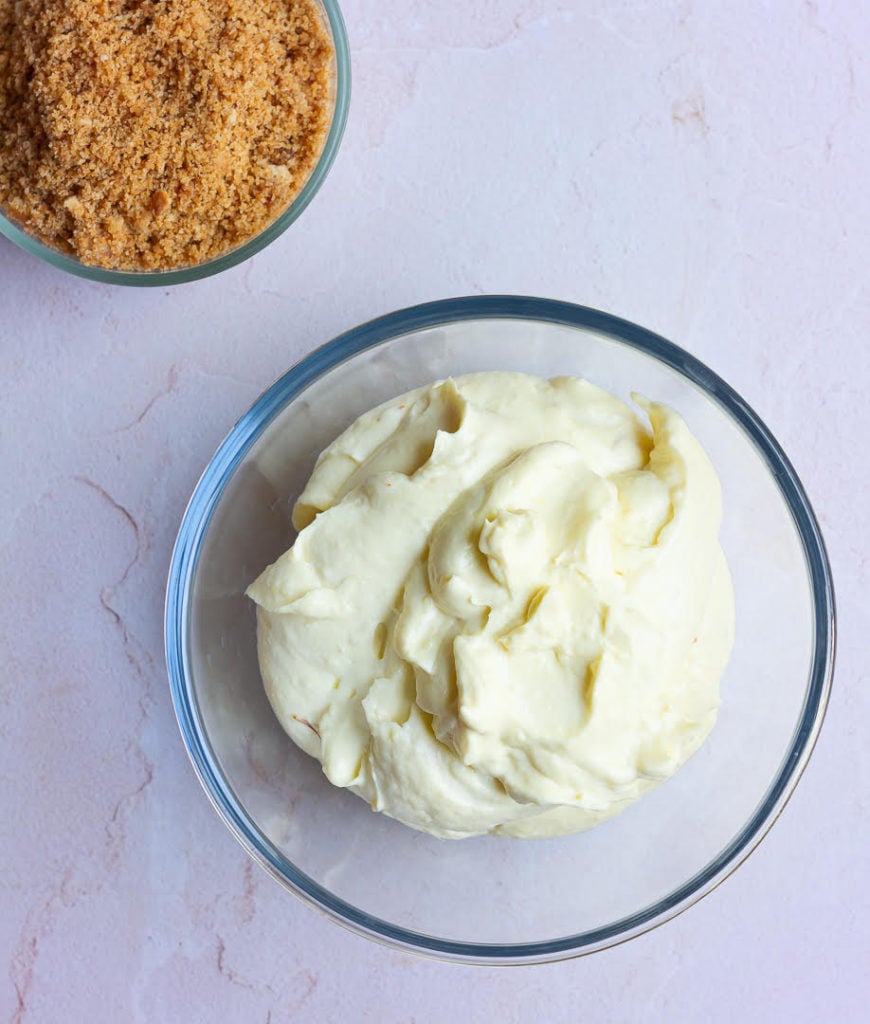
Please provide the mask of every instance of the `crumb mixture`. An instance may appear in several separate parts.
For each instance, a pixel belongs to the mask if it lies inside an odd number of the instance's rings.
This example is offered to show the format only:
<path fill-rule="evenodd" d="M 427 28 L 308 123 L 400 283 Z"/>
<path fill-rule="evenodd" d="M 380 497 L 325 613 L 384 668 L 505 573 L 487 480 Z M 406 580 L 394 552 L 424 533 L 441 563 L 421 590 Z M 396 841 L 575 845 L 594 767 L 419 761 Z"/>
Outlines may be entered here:
<path fill-rule="evenodd" d="M 91 265 L 138 270 L 167 269 L 202 263 L 242 244 L 271 223 L 299 193 L 321 153 L 331 118 L 332 47 L 315 0 L 0 0 L 0 207 L 12 219 L 50 245 Z"/>

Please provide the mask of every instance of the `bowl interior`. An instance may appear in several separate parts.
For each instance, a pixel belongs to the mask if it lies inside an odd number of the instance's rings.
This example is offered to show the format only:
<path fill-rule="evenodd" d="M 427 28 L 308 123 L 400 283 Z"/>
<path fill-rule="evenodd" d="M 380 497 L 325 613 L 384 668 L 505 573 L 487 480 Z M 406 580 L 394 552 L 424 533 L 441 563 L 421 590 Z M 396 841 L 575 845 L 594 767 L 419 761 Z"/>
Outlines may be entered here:
<path fill-rule="evenodd" d="M 285 210 L 259 233 L 235 248 L 207 262 L 165 270 L 120 270 L 90 265 L 45 243 L 16 222 L 5 216 L 0 207 L 0 233 L 24 250 L 52 265 L 77 276 L 106 283 L 150 287 L 180 284 L 205 278 L 230 268 L 253 256 L 284 232 L 309 204 L 323 182 L 335 159 L 345 129 L 350 97 L 350 60 L 346 30 L 337 0 L 315 0 L 332 43 L 334 52 L 332 64 L 330 127 L 320 155 L 301 191 Z"/>
<path fill-rule="evenodd" d="M 534 946 L 579 949 L 607 944 L 654 922 L 711 885 L 752 835 L 763 832 L 779 786 L 794 768 L 793 739 L 805 723 L 816 640 L 816 613 L 805 551 L 790 506 L 755 440 L 722 405 L 680 371 L 603 331 L 554 322 L 481 318 L 424 328 L 383 341 L 330 367 L 287 403 L 276 395 L 272 409 L 256 408 L 248 416 L 267 423 L 252 445 L 232 468 L 209 468 L 223 492 L 201 534 L 188 581 L 184 684 L 193 724 L 215 777 L 206 781 L 236 831 L 262 862 L 311 899 L 381 936 L 444 952 L 472 942 L 493 955 L 528 955 Z M 296 748 L 279 727 L 263 692 L 256 657 L 254 607 L 242 593 L 249 582 L 293 541 L 289 512 L 321 449 L 361 412 L 410 388 L 451 375 L 493 369 L 585 377 L 628 401 L 633 391 L 670 404 L 680 412 L 713 459 L 723 485 L 725 515 L 722 539 L 734 580 L 737 618 L 736 643 L 723 683 L 719 721 L 707 742 L 674 778 L 621 815 L 587 833 L 551 840 L 472 839 L 456 842 L 435 840 L 372 812 L 363 801 L 328 784 L 317 763 Z M 263 423 L 242 421 L 240 428 L 259 430 Z"/>

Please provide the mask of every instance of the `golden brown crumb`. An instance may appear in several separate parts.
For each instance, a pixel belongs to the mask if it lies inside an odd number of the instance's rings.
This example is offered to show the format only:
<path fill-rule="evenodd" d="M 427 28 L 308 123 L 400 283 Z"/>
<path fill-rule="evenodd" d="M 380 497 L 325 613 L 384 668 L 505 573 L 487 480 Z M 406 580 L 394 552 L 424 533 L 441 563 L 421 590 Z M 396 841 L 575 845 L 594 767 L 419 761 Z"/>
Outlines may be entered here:
<path fill-rule="evenodd" d="M 202 263 L 232 249 L 259 233 L 298 195 L 320 155 L 329 126 L 333 51 L 315 0 L 0 0 L 0 208 L 31 233 L 88 264 L 125 269 L 166 269 Z"/>

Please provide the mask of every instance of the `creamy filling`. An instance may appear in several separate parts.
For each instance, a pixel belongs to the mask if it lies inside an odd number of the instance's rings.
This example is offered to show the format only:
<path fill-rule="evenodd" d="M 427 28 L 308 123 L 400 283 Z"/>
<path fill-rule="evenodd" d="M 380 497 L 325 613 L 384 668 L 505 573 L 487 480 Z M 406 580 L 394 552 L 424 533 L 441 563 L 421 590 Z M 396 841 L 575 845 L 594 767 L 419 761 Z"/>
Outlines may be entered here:
<path fill-rule="evenodd" d="M 721 487 L 707 456 L 676 412 L 635 396 L 648 426 L 624 403 L 584 380 L 482 372 L 418 389 L 366 413 L 323 452 L 293 514 L 297 542 L 247 589 L 258 606 L 258 653 L 266 692 L 283 727 L 300 747 L 320 760 L 327 777 L 408 826 L 454 839 L 486 832 L 519 836 L 551 836 L 587 828 L 616 813 L 674 773 L 701 744 L 716 721 L 720 678 L 732 646 L 734 614 L 730 579 L 719 541 Z"/>

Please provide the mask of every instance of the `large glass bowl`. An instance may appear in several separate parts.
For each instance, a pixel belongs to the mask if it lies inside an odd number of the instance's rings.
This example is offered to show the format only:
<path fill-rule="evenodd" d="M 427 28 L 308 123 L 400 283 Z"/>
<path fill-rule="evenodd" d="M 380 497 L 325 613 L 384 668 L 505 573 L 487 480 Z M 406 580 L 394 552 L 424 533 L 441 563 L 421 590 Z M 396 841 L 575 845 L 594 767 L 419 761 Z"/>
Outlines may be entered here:
<path fill-rule="evenodd" d="M 360 326 L 314 352 L 275 383 L 230 432 L 200 480 L 183 520 L 171 564 L 166 609 L 166 647 L 173 697 L 185 744 L 205 789 L 230 829 L 253 857 L 286 887 L 353 930 L 396 946 L 448 959 L 482 963 L 536 962 L 584 954 L 628 939 L 672 917 L 715 887 L 753 850 L 779 814 L 798 781 L 819 732 L 830 688 L 834 645 L 834 606 L 830 572 L 818 526 L 800 483 L 782 450 L 758 417 L 728 385 L 687 353 L 651 332 L 601 312 L 556 301 L 516 297 L 471 297 L 417 306 Z M 737 620 L 735 649 L 724 679 L 719 720 L 705 745 L 673 778 L 616 818 L 588 832 L 552 840 L 517 840 L 488 837 L 446 842 L 420 834 L 370 810 L 362 800 L 327 783 L 318 763 L 297 749 L 278 725 L 261 686 L 255 647 L 255 613 L 243 589 L 293 541 L 289 512 L 321 449 L 361 413 L 382 401 L 435 379 L 481 370 L 520 370 L 543 376 L 580 375 L 626 399 L 633 390 L 676 407 L 703 444 L 719 471 L 724 493 L 723 545 L 733 574 Z"/>
<path fill-rule="evenodd" d="M 202 263 L 168 270 L 119 270 L 89 265 L 46 244 L 5 215 L 0 207 L 0 232 L 22 249 L 54 266 L 78 276 L 110 284 L 157 287 L 185 283 L 205 278 L 230 268 L 252 257 L 282 234 L 303 212 L 321 186 L 334 162 L 344 132 L 350 100 L 351 67 L 346 29 L 337 0 L 316 0 L 321 9 L 334 51 L 331 98 L 330 127 L 321 153 L 305 185 L 290 205 L 264 229 L 246 242 L 220 256 Z"/>

